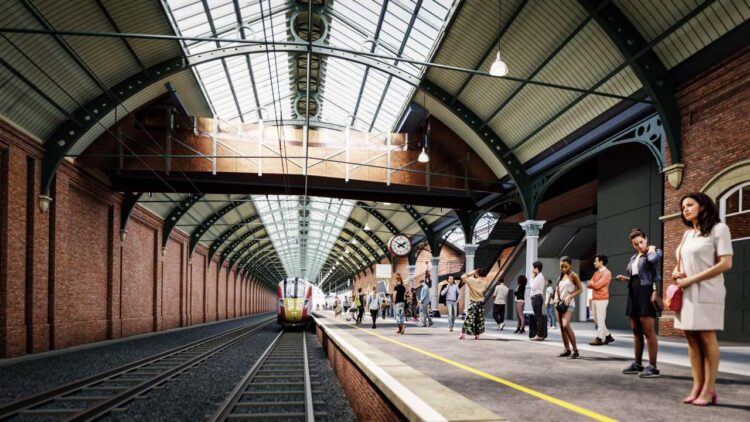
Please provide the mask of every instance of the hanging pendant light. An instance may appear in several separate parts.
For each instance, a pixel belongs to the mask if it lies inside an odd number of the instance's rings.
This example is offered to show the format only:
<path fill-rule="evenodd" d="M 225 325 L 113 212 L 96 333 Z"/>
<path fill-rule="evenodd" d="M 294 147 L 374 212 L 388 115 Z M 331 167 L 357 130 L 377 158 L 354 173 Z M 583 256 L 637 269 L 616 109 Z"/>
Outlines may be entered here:
<path fill-rule="evenodd" d="M 493 63 L 490 69 L 490 75 L 495 76 L 503 76 L 507 75 L 508 71 L 508 67 L 506 63 L 502 60 L 501 55 L 499 48 L 498 49 L 496 59 Z"/>
<path fill-rule="evenodd" d="M 429 157 L 426 153 L 425 148 L 423 147 L 418 157 L 418 162 L 422 163 L 426 163 L 429 162 Z"/>
<path fill-rule="evenodd" d="M 428 141 L 429 124 L 427 124 L 427 128 L 425 130 L 423 147 L 418 157 L 417 161 L 421 163 L 425 163 L 429 162 L 429 157 L 426 152 L 426 148 Z M 427 112 L 426 106 L 427 108 L 426 99 L 426 94 L 423 90 L 423 108 L 425 112 L 424 119 L 426 122 L 427 118 L 426 112 Z"/>
<path fill-rule="evenodd" d="M 495 76 L 504 76 L 508 74 L 508 68 L 507 64 L 503 61 L 501 57 L 500 46 L 500 29 L 502 20 L 502 16 L 501 12 L 502 8 L 502 3 L 500 0 L 499 4 L 498 23 L 498 49 L 496 59 L 493 63 L 489 71 L 490 75 Z"/>

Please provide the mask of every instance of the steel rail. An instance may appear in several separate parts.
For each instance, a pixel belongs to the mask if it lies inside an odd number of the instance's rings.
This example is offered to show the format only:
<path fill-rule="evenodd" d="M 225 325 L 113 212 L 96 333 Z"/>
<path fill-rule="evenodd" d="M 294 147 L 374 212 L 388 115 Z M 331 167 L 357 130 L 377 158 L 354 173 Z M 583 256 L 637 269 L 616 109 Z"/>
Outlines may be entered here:
<path fill-rule="evenodd" d="M 325 417 L 326 412 L 315 412 L 314 406 L 323 402 L 314 402 L 312 386 L 317 384 L 312 379 L 305 331 L 301 331 L 301 343 L 295 336 L 299 334 L 282 330 L 229 394 L 213 415 L 206 419 L 210 422 L 222 422 L 228 420 L 248 420 L 299 419 L 308 422 L 314 422 L 316 417 Z M 282 396 L 302 397 L 303 399 L 278 400 Z M 267 407 L 278 409 L 285 409 L 265 412 L 258 410 Z M 291 388 L 300 385 L 304 387 L 300 390 Z M 255 391 L 252 386 L 264 388 Z M 290 380 L 303 378 L 302 382 Z M 267 399 L 272 396 L 276 399 L 272 401 Z M 296 410 L 304 406 L 304 411 Z M 296 362 L 300 357 L 303 362 Z"/>
<path fill-rule="evenodd" d="M 88 420 L 108 413 L 140 395 L 224 349 L 227 346 L 273 322 L 274 317 L 262 319 L 259 323 L 225 331 L 145 358 L 98 374 L 85 378 L 0 406 L 0 421 L 23 414 L 64 415 L 68 415 L 68 420 Z M 137 380 L 126 376 L 142 376 L 148 373 L 139 373 L 140 370 L 157 371 L 157 368 L 148 367 L 162 362 L 163 372 L 148 374 L 156 376 L 137 379 L 142 382 L 129 387 L 119 386 L 106 387 L 99 384 L 107 383 L 130 382 Z M 87 408 L 74 408 L 46 409 L 40 407 L 56 402 L 79 401 L 84 403 L 89 402 L 99 402 L 94 406 Z M 228 340 L 179 362 L 167 363 L 171 359 L 183 357 L 210 343 L 228 337 Z M 74 394 L 87 391 L 122 391 L 117 394 L 109 396 L 74 396 Z M 96 414 L 90 414 L 96 409 Z"/>

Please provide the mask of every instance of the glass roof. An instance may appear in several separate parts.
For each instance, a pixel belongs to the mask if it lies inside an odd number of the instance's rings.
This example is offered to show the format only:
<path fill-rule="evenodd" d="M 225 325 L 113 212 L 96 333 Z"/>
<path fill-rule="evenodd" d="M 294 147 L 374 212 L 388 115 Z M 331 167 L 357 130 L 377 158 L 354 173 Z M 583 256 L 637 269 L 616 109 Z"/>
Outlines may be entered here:
<path fill-rule="evenodd" d="M 354 206 L 354 201 L 338 199 L 310 197 L 306 200 L 301 196 L 253 195 L 253 201 L 288 277 L 305 277 L 311 280 L 315 280 L 348 218 Z"/>
<path fill-rule="evenodd" d="M 356 51 L 401 57 L 419 61 L 429 61 L 453 8 L 454 0 L 424 0 L 420 2 L 404 0 L 368 0 L 364 1 L 326 1 L 319 13 L 325 16 L 329 31 L 323 41 L 328 45 Z M 294 101 L 305 91 L 297 91 L 296 77 L 305 78 L 305 70 L 298 72 L 295 54 L 283 52 L 265 53 L 227 58 L 202 64 L 193 68 L 217 117 L 229 121 L 257 122 L 260 108 L 266 121 L 305 118 L 294 113 Z M 320 106 L 317 120 L 345 126 L 348 116 L 355 116 L 354 129 L 379 133 L 392 130 L 413 92 L 413 87 L 378 70 L 340 58 L 323 56 L 316 75 Z M 294 39 L 288 24 L 295 11 L 306 11 L 307 3 L 287 0 L 259 0 L 243 1 L 223 0 L 168 0 L 164 3 L 180 35 L 192 37 L 244 38 L 259 41 L 288 41 Z M 189 41 L 182 44 L 188 55 L 233 45 L 211 41 Z M 397 66 L 412 76 L 421 77 L 425 69 L 421 66 L 399 62 Z"/>

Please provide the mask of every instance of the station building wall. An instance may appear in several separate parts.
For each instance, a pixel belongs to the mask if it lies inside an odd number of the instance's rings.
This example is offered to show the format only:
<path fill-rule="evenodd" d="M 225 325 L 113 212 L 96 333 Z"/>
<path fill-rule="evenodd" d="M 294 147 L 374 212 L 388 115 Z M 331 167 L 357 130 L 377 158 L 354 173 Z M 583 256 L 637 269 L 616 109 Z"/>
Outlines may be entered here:
<path fill-rule="evenodd" d="M 136 207 L 130 217 L 125 241 L 119 240 L 121 195 L 111 191 L 105 179 L 67 162 L 60 165 L 51 193 L 54 199 L 47 214 L 39 211 L 42 148 L 39 143 L 0 118 L 0 358 L 20 355 L 183 326 L 250 314 L 250 285 L 258 283 L 250 278 L 239 280 L 236 271 L 217 270 L 217 260 L 212 261 L 212 272 L 207 272 L 207 251 L 201 244 L 190 261 L 187 255 L 189 240 L 187 234 L 173 230 L 163 256 L 161 249 L 163 221 L 142 207 Z M 263 288 L 258 290 L 258 305 L 253 312 L 273 311 L 276 293 Z"/>
<path fill-rule="evenodd" d="M 662 214 L 663 181 L 654 158 L 644 147 L 637 145 L 627 145 L 612 149 L 598 157 L 598 169 L 596 254 L 606 254 L 609 260 L 607 266 L 615 277 L 618 274 L 626 274 L 625 269 L 630 258 L 634 253 L 629 237 L 630 230 L 635 227 L 641 228 L 648 234 L 650 244 L 662 248 L 662 227 L 658 217 Z M 625 314 L 628 294 L 627 283 L 612 280 L 609 291 L 610 296 L 607 315 L 607 327 L 624 329 L 629 328 L 629 319 Z"/>
<path fill-rule="evenodd" d="M 675 251 L 686 228 L 679 217 L 681 197 L 691 192 L 704 191 L 718 200 L 724 192 L 744 182 L 750 181 L 750 90 L 750 48 L 746 47 L 711 69 L 680 87 L 678 94 L 678 104 L 681 113 L 682 147 L 682 162 L 685 166 L 681 185 L 675 190 L 665 178 L 664 185 L 664 212 L 663 221 L 665 258 L 664 263 L 664 280 L 671 280 L 671 272 L 676 264 Z M 750 341 L 750 240 L 733 241 L 735 253 L 733 269 L 725 275 L 725 285 L 727 290 L 725 316 L 725 331 L 717 333 L 721 340 Z M 683 335 L 682 331 L 673 329 L 674 315 L 667 311 L 659 320 L 660 334 Z M 723 175 L 727 175 L 719 186 L 714 182 Z"/>

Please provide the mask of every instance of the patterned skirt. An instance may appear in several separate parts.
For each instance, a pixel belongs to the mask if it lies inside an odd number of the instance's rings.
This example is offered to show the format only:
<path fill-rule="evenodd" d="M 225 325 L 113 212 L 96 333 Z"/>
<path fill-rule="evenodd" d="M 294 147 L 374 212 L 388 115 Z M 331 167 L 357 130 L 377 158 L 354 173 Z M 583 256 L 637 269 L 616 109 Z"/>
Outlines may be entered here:
<path fill-rule="evenodd" d="M 463 324 L 462 332 L 468 335 L 477 335 L 482 334 L 485 330 L 485 310 L 483 304 L 480 302 L 476 302 L 472 301 L 468 309 L 466 319 Z"/>

